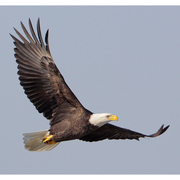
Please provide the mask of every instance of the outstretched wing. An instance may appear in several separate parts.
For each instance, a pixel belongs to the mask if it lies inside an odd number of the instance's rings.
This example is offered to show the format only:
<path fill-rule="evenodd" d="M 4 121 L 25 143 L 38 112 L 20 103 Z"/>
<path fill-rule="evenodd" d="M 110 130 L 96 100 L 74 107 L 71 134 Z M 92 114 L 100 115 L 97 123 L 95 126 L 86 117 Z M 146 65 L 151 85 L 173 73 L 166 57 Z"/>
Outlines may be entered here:
<path fill-rule="evenodd" d="M 37 24 L 37 29 L 38 39 L 35 33 L 30 19 L 29 20 L 29 25 L 32 37 L 28 32 L 21 21 L 22 28 L 27 38 L 27 40 L 14 28 L 19 37 L 21 38 L 22 42 L 17 39 L 17 38 L 10 34 L 14 41 L 16 48 L 14 48 L 16 61 L 18 63 L 18 67 L 19 71 L 18 71 L 20 83 L 23 87 L 27 96 L 34 105 L 38 111 L 44 115 L 47 119 L 51 120 L 55 117 L 59 116 L 61 113 L 61 117 L 66 114 L 66 111 L 70 112 L 75 110 L 78 108 L 83 108 L 81 104 L 66 83 L 63 77 L 56 66 L 52 58 L 49 47 L 48 38 L 48 30 L 47 30 L 45 39 L 46 47 L 44 43 L 41 34 L 40 23 L 39 18 Z M 55 118 L 57 121 L 52 123 L 56 123 L 61 119 Z"/>
<path fill-rule="evenodd" d="M 95 131 L 87 135 L 80 138 L 80 140 L 92 142 L 93 141 L 98 141 L 106 139 L 112 140 L 110 139 L 134 139 L 139 140 L 140 137 L 154 137 L 158 136 L 162 134 L 167 130 L 169 126 L 168 126 L 164 128 L 163 129 L 164 125 L 161 126 L 161 127 L 156 133 L 149 135 L 142 134 L 131 130 L 115 126 L 108 123 L 107 124 L 101 127 Z"/>

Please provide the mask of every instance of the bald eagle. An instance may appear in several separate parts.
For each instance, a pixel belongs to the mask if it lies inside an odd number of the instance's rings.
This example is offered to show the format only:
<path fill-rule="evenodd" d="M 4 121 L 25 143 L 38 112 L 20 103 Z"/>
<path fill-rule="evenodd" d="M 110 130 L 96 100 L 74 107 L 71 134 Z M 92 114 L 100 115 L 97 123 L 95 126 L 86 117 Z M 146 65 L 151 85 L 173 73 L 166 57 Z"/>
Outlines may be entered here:
<path fill-rule="evenodd" d="M 89 142 L 98 141 L 106 139 L 134 139 L 139 140 L 140 137 L 155 137 L 160 135 L 166 131 L 169 126 L 164 127 L 163 124 L 156 133 L 149 135 L 142 134 L 134 131 L 109 124 L 110 121 L 117 121 L 118 117 L 109 113 L 98 113 L 100 114 L 93 113 L 85 108 L 80 102 L 68 86 L 53 60 L 50 51 L 48 39 L 48 34 L 49 30 L 47 30 L 45 37 L 45 44 L 44 44 L 41 33 L 40 24 L 40 20 L 37 21 L 37 37 L 35 33 L 30 18 L 29 20 L 29 24 L 31 35 L 28 32 L 22 22 L 21 23 L 22 28 L 27 38 L 25 38 L 14 28 L 15 31 L 22 41 L 10 34 L 14 41 L 15 49 L 14 47 L 16 61 L 18 65 L 18 73 L 21 86 L 23 86 L 25 94 L 34 105 L 38 111 L 44 115 L 50 122 L 50 129 L 42 131 L 24 134 L 24 140 L 25 148 L 30 151 L 48 151 L 57 146 L 60 142 L 77 139 Z"/>

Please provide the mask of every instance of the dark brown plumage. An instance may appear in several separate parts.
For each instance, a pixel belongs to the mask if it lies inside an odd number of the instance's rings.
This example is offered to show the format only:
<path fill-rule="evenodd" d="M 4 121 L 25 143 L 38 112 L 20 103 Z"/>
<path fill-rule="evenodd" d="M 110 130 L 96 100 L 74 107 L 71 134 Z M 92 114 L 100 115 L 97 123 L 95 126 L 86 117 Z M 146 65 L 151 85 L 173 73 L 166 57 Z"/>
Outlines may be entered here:
<path fill-rule="evenodd" d="M 155 133 L 151 135 L 147 135 L 143 134 L 123 128 L 119 127 L 113 125 L 108 123 L 108 124 L 105 125 L 101 127 L 95 131 L 79 139 L 82 140 L 91 142 L 96 141 L 98 141 L 106 139 L 112 140 L 113 139 L 130 139 L 130 140 L 134 139 L 139 140 L 140 137 L 144 138 L 145 137 L 155 137 L 160 135 L 165 132 L 168 128 L 170 126 L 168 126 L 164 128 L 163 129 L 164 125 L 162 125 L 160 129 Z"/>
<path fill-rule="evenodd" d="M 25 148 L 31 151 L 39 151 L 50 150 L 56 146 L 60 142 L 75 139 L 92 142 L 93 141 L 98 141 L 106 139 L 135 139 L 139 140 L 140 137 L 155 137 L 165 132 L 169 126 L 163 128 L 163 125 L 156 134 L 146 135 L 109 124 L 108 122 L 112 120 L 117 120 L 117 117 L 108 113 L 104 114 L 94 114 L 82 106 L 82 105 L 68 86 L 53 60 L 50 52 L 48 38 L 48 29 L 45 38 L 46 45 L 44 44 L 41 33 L 40 25 L 40 21 L 38 18 L 37 27 L 38 38 L 33 29 L 32 23 L 29 18 L 29 24 L 31 35 L 27 31 L 22 22 L 21 23 L 22 28 L 27 38 L 26 39 L 14 28 L 19 37 L 21 38 L 22 42 L 12 35 L 10 36 L 14 39 L 15 49 L 15 57 L 18 64 L 18 72 L 20 83 L 23 87 L 27 96 L 39 112 L 43 114 L 50 122 L 50 130 L 40 131 L 42 132 L 28 133 L 24 134 L 24 138 Z"/>

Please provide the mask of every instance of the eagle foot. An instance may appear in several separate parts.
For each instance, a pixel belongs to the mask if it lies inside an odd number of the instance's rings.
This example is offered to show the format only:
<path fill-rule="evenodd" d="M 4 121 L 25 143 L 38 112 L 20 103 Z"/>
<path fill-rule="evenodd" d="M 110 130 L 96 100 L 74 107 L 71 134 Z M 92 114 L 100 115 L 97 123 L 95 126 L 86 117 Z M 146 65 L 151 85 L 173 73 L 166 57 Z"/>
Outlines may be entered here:
<path fill-rule="evenodd" d="M 44 143 L 48 144 L 52 144 L 57 143 L 53 140 L 52 139 L 53 135 L 48 135 L 50 136 L 45 137 L 43 140 Z"/>

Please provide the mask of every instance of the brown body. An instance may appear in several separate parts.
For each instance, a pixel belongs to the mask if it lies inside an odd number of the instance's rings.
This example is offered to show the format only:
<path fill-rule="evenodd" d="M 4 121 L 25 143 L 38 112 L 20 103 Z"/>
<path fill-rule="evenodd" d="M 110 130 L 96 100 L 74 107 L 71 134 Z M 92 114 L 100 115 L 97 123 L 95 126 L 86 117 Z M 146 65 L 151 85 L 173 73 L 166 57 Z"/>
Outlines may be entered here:
<path fill-rule="evenodd" d="M 93 131 L 97 130 L 99 128 L 90 124 L 89 121 L 90 115 L 93 114 L 89 112 L 89 113 L 86 112 L 83 116 L 84 118 L 74 116 L 77 118 L 71 117 L 73 118 L 72 121 L 70 117 L 70 119 L 64 119 L 64 120 L 60 122 L 55 124 L 56 125 L 51 125 L 50 132 L 51 135 L 53 135 L 52 141 L 53 140 L 56 142 L 66 141 L 68 140 L 79 139 L 84 136 L 88 134 Z"/>

